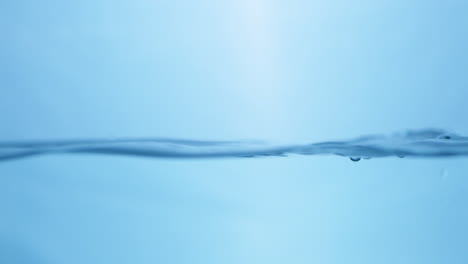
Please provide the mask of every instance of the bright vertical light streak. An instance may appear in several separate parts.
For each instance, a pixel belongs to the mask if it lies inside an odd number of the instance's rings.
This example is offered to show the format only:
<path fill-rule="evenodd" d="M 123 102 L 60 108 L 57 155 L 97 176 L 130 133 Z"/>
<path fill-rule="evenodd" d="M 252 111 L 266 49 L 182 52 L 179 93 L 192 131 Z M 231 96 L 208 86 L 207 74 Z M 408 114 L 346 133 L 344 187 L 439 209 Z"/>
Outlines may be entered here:
<path fill-rule="evenodd" d="M 282 105 L 284 100 L 285 93 L 285 89 L 282 82 L 283 76 L 280 59 L 281 49 L 279 32 L 277 28 L 278 19 L 277 16 L 277 9 L 273 1 L 261 0 L 238 0 L 232 2 L 231 27 L 232 38 L 235 60 L 239 65 L 238 76 L 235 87 L 243 103 L 243 108 L 251 112 L 250 119 L 252 123 L 247 124 L 258 131 L 267 132 L 272 136 L 276 137 L 273 132 L 285 127 L 286 116 L 285 109 Z"/>

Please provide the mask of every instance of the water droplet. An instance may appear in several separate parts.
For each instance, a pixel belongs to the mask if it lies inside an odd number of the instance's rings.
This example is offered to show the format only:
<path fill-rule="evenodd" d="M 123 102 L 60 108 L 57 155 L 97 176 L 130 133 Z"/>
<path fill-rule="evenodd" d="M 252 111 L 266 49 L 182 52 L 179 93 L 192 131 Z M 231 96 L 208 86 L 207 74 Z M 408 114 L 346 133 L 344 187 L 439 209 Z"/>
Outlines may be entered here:
<path fill-rule="evenodd" d="M 361 158 L 359 157 L 350 157 L 350 160 L 354 162 L 357 162 L 361 160 Z"/>
<path fill-rule="evenodd" d="M 442 180 L 446 180 L 448 178 L 449 174 L 448 170 L 445 168 L 444 167 L 441 171 L 441 178 Z"/>
<path fill-rule="evenodd" d="M 405 158 L 405 155 L 401 154 L 397 154 L 397 157 L 401 158 Z"/>

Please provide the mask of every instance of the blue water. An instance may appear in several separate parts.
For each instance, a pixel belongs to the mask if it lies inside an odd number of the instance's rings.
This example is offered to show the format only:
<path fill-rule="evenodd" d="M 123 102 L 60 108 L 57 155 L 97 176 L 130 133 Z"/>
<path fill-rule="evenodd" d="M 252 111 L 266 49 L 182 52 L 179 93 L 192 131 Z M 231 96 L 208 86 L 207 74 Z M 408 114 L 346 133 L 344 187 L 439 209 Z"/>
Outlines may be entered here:
<path fill-rule="evenodd" d="M 79 140 L 36 142 L 10 142 L 0 143 L 0 161 L 9 160 L 45 154 L 62 154 L 67 153 L 124 155 L 133 156 L 142 156 L 158 158 L 216 158 L 239 157 L 282 156 L 289 154 L 311 155 L 328 154 L 333 154 L 341 156 L 348 156 L 353 161 L 358 161 L 363 157 L 367 159 L 378 157 L 396 156 L 402 158 L 406 156 L 427 157 L 468 156 L 468 138 L 452 133 L 448 133 L 442 130 L 427 129 L 408 132 L 387 137 L 381 135 L 365 136 L 354 140 L 326 142 L 299 145 L 269 146 L 260 142 L 238 141 L 205 141 L 149 138 L 100 140 Z"/>
<path fill-rule="evenodd" d="M 468 264 L 468 211 L 467 106 L 468 90 L 468 2 L 460 0 L 436 1 L 409 0 L 357 1 L 318 1 L 218 0 L 182 1 L 117 0 L 45 1 L 19 0 L 0 2 L 0 263 L 110 263 L 115 264 L 152 263 L 285 263 L 366 264 L 425 263 Z"/>

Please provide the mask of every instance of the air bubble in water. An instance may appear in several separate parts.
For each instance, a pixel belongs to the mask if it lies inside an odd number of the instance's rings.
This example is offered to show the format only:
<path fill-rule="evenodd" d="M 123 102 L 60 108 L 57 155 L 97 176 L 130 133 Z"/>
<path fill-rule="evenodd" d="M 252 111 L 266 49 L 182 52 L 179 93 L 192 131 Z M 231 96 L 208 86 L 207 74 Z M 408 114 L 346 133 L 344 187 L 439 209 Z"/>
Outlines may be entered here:
<path fill-rule="evenodd" d="M 354 162 L 357 162 L 361 160 L 361 157 L 350 157 L 350 160 Z"/>

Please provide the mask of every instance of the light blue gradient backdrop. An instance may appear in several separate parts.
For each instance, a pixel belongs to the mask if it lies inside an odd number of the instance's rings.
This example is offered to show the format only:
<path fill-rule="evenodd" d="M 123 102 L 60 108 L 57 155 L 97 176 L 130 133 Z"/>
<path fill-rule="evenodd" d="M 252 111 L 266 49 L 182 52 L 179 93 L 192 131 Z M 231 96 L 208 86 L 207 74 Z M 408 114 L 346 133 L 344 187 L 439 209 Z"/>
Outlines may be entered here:
<path fill-rule="evenodd" d="M 354 137 L 370 133 L 388 133 L 413 128 L 439 127 L 468 135 L 468 91 L 468 1 L 278 1 L 256 0 L 224 1 L 207 0 L 197 1 L 5 1 L 0 1 L 0 140 L 158 136 L 197 139 L 264 139 L 276 142 L 307 142 Z M 468 164 L 466 159 L 379 159 L 355 163 L 339 157 L 302 157 L 182 161 L 100 156 L 46 156 L 0 164 L 0 263 L 239 263 L 468 263 L 468 221 Z"/>

